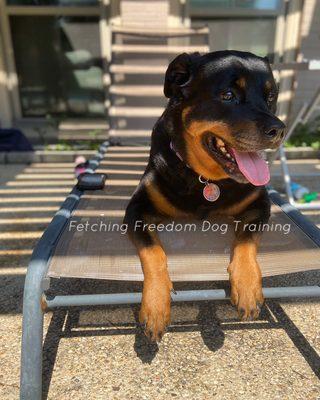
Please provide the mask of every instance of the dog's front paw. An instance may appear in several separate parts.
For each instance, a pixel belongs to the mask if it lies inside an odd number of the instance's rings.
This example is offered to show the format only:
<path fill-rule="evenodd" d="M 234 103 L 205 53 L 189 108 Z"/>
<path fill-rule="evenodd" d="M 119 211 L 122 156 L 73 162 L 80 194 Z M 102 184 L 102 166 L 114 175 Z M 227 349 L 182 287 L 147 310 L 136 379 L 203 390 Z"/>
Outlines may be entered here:
<path fill-rule="evenodd" d="M 257 319 L 260 313 L 264 300 L 262 290 L 261 276 L 259 266 L 255 266 L 251 265 L 250 268 L 243 267 L 238 265 L 236 266 L 231 263 L 228 269 L 230 275 L 231 291 L 230 299 L 232 304 L 237 307 L 239 318 L 244 321 Z"/>
<path fill-rule="evenodd" d="M 162 279 L 159 283 L 159 280 L 151 282 L 145 281 L 144 286 L 141 307 L 139 315 L 139 322 L 145 326 L 145 334 L 151 342 L 160 342 L 165 331 L 170 322 L 170 306 L 171 300 L 170 293 L 172 289 L 172 282 L 167 278 L 164 282 Z"/>

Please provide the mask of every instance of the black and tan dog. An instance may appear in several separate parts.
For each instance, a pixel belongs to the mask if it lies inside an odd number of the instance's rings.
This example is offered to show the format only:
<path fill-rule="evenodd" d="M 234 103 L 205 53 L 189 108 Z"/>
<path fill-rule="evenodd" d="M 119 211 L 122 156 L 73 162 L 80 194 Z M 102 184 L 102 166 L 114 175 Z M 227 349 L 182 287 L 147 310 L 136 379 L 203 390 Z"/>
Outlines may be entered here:
<path fill-rule="evenodd" d="M 179 217 L 212 218 L 216 215 L 234 216 L 244 224 L 256 224 L 265 223 L 269 220 L 270 207 L 265 185 L 269 180 L 269 169 L 259 152 L 267 148 L 276 148 L 283 141 L 285 125 L 275 116 L 277 88 L 267 59 L 258 57 L 250 53 L 234 51 L 220 51 L 203 55 L 197 54 L 180 54 L 168 67 L 165 78 L 164 93 L 169 99 L 167 107 L 153 129 L 150 156 L 147 168 L 126 210 L 125 222 L 129 225 L 130 236 L 138 251 L 144 274 L 143 295 L 139 321 L 145 324 L 145 332 L 152 341 L 160 340 L 170 320 L 170 293 L 173 288 L 168 272 L 166 255 L 156 235 L 141 227 L 136 221 L 158 222 L 167 217 L 175 218 Z M 256 260 L 259 234 L 245 229 L 237 229 L 231 260 L 228 270 L 231 284 L 231 302 L 237 306 L 241 319 L 252 319 L 258 316 L 263 300 L 260 268 Z"/>

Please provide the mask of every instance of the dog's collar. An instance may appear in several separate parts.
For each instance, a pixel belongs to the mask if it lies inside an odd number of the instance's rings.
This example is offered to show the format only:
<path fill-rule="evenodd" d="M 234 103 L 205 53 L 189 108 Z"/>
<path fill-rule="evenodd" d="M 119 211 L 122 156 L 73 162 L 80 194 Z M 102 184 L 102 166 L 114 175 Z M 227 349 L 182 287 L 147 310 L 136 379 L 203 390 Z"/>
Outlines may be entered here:
<path fill-rule="evenodd" d="M 201 175 L 198 175 L 198 178 L 199 182 L 205 185 L 203 189 L 203 195 L 206 200 L 210 202 L 215 202 L 220 196 L 220 190 L 219 186 L 202 177 Z M 184 160 L 180 153 L 176 150 L 174 146 L 172 141 L 170 141 L 170 148 L 176 155 L 179 159 L 181 161 L 190 169 L 192 169 Z"/>
<path fill-rule="evenodd" d="M 181 155 L 175 148 L 172 141 L 170 141 L 170 148 L 176 155 L 180 160 L 181 161 L 190 169 L 192 168 L 186 163 L 184 161 L 183 157 Z"/>

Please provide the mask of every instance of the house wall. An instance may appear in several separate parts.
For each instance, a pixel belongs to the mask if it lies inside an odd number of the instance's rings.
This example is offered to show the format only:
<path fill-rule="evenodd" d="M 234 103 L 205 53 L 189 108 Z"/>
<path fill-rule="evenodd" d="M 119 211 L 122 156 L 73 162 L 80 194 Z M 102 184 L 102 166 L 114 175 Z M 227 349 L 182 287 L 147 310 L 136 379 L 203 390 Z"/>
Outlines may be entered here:
<path fill-rule="evenodd" d="M 304 0 L 301 33 L 301 49 L 300 47 L 301 58 L 314 59 L 320 59 L 320 0 Z M 320 71 L 310 72 L 297 72 L 297 87 L 294 100 L 291 109 L 291 115 L 295 115 L 303 102 L 311 99 L 314 93 L 320 84 Z M 6 63 L 0 63 L 0 96 L 2 103 L 7 105 L 6 109 L 2 108 L 0 111 L 0 120 L 3 126 L 10 125 L 12 117 L 18 118 L 20 113 L 16 111 L 15 103 L 11 100 L 12 105 L 7 99 L 8 95 L 12 93 L 12 88 L 8 89 L 4 83 L 7 80 L 6 71 L 10 65 L 8 64 L 7 55 L 2 54 L 1 60 L 5 59 Z M 167 0 L 152 0 L 149 4 L 153 10 L 155 5 L 159 6 L 170 18 L 174 17 L 172 11 L 173 7 L 177 12 L 179 0 L 169 0 L 170 7 L 169 8 Z M 4 18 L 4 0 L 0 0 L 0 17 Z M 124 5 L 130 8 L 132 5 L 132 0 L 123 0 Z M 13 76 L 14 69 L 9 70 L 11 76 Z M 0 32 L 1 38 L 3 39 L 3 32 Z M 143 0 L 136 0 L 137 4 Z M 161 20 L 158 14 L 158 19 L 157 23 Z M 0 26 L 3 30 L 3 22 Z M 5 48 L 1 49 L 5 52 Z M 18 106 L 20 104 L 18 99 Z"/>
<path fill-rule="evenodd" d="M 13 118 L 11 107 L 10 96 L 8 84 L 8 78 L 7 69 L 4 60 L 4 50 L 3 46 L 2 37 L 0 37 L 0 102 L 1 106 L 0 117 L 0 128 L 7 128 L 11 126 L 12 122 L 12 116 Z"/>
<path fill-rule="evenodd" d="M 320 59 L 320 1 L 316 0 L 305 0 L 304 3 L 301 28 L 301 38 L 300 57 L 308 59 Z M 320 86 L 320 71 L 308 71 L 304 72 L 297 72 L 297 87 L 294 100 L 292 106 L 291 116 L 296 114 L 297 111 L 305 101 L 309 101 Z"/>

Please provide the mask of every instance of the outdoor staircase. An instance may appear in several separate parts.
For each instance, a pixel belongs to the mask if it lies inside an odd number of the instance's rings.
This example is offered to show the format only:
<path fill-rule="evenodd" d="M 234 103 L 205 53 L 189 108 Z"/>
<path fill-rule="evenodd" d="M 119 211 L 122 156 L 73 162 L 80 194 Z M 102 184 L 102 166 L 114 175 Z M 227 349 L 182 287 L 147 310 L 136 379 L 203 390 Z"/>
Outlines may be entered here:
<path fill-rule="evenodd" d="M 62 121 L 59 125 L 59 139 L 77 144 L 88 141 L 97 142 L 109 136 L 115 144 L 140 145 L 149 144 L 153 126 L 162 113 L 167 102 L 163 92 L 164 76 L 169 63 L 179 54 L 186 52 L 208 52 L 209 29 L 203 26 L 191 28 L 182 7 L 178 10 L 175 26 L 169 26 L 172 22 L 169 0 L 121 0 L 118 12 L 119 17 L 111 22 L 111 53 L 105 73 L 104 82 L 106 93 L 105 105 L 107 118 L 93 118 L 86 120 L 72 120 Z"/>
<path fill-rule="evenodd" d="M 110 106 L 108 110 L 110 125 L 109 135 L 115 143 L 135 145 L 144 144 L 149 144 L 153 126 L 162 113 L 167 101 L 163 93 L 164 74 L 170 61 L 179 54 L 185 52 L 208 52 L 208 27 L 192 28 L 182 26 L 170 28 L 166 25 L 169 18 L 159 17 L 163 24 L 156 20 L 156 12 L 153 8 L 154 28 L 149 15 L 140 16 L 140 25 L 136 18 L 130 20 L 130 15 L 122 16 L 122 21 L 125 21 L 126 25 L 112 25 L 112 54 L 109 68 L 110 78 L 109 94 L 110 98 Z M 138 15 L 138 11 L 135 7 L 135 15 Z M 149 21 L 146 27 L 145 21 Z M 141 1 L 134 4 L 142 3 Z"/>

